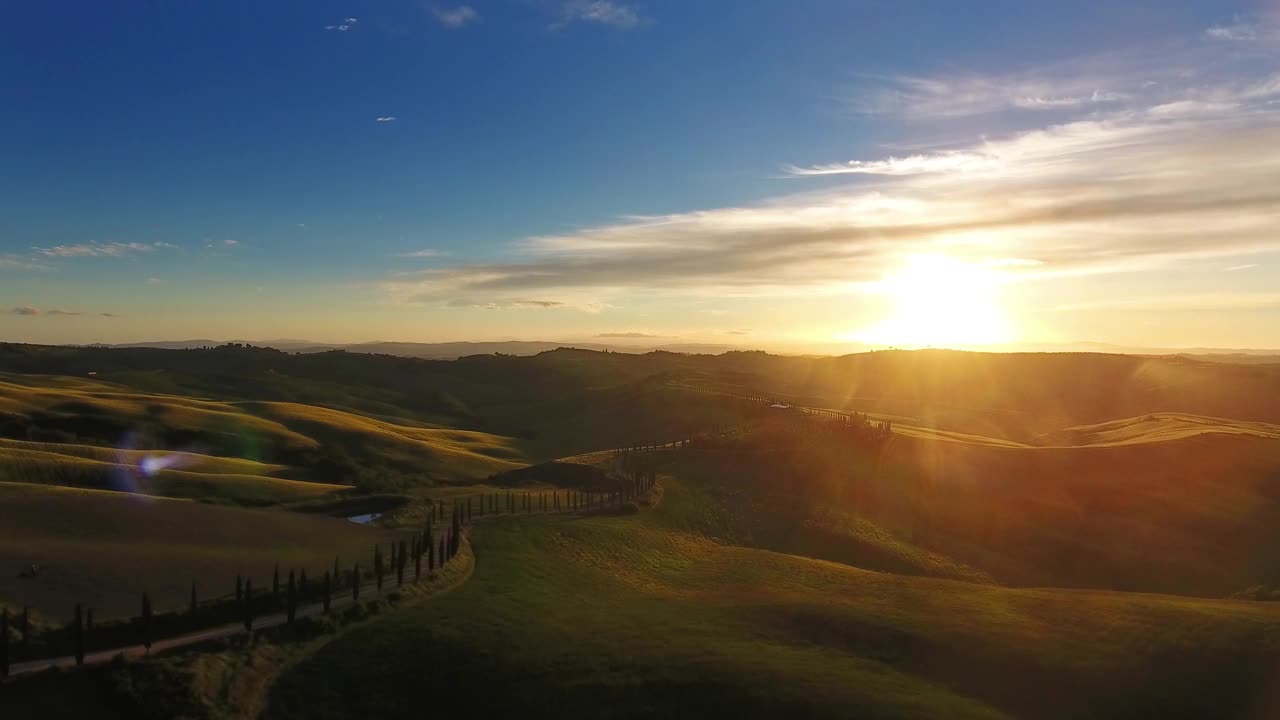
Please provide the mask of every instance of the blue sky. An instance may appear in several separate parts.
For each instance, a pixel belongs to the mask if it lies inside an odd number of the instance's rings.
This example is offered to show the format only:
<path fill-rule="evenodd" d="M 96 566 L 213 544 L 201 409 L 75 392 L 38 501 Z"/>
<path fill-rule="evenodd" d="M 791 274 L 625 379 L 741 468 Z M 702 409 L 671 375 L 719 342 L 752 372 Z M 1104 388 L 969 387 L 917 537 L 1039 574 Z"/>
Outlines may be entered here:
<path fill-rule="evenodd" d="M 663 342 L 953 344 L 1094 340 L 1130 344 L 1280 346 L 1275 220 L 1280 86 L 1276 3 L 1162 3 L 652 2 L 581 0 L 474 2 L 83 3 L 48 0 L 6 6 L 0 46 L 6 101 L 0 109 L 4 164 L 0 184 L 0 336 L 42 342 L 301 337 L 319 340 L 582 339 L 627 332 Z"/>

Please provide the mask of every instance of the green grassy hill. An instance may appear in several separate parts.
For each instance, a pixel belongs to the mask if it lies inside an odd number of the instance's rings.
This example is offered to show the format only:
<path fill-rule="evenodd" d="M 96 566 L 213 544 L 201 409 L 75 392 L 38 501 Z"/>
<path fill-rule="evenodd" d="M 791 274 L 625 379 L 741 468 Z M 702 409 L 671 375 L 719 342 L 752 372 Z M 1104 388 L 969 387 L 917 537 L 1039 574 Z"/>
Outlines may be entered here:
<path fill-rule="evenodd" d="M 0 480 L 44 483 L 253 504 L 293 501 L 348 485 L 376 491 L 475 480 L 518 466 L 523 453 L 509 439 L 482 432 L 402 424 L 328 408 L 291 403 L 244 401 L 214 401 L 180 396 L 141 393 L 114 384 L 83 379 L 9 375 L 0 380 L 0 434 L 10 439 L 0 439 Z M 298 480 L 317 481 L 311 488 Z"/>
<path fill-rule="evenodd" d="M 559 717 L 733 717 L 996 718 L 1263 717 L 1276 708 L 1266 690 L 1280 663 L 1280 605 L 1089 591 L 1009 589 L 980 584 L 881 573 L 785 554 L 728 545 L 675 527 L 702 502 L 693 484 L 668 478 L 659 509 L 633 517 L 537 518 L 483 525 L 475 530 L 475 577 L 452 593 L 379 620 L 367 628 L 340 638 L 286 673 L 273 691 L 267 717 L 415 717 L 444 699 L 480 716 Z"/>
<path fill-rule="evenodd" d="M 314 578 L 332 566 L 335 555 L 344 559 L 344 568 L 358 558 L 367 562 L 374 544 L 399 536 L 389 531 L 320 515 L 237 508 L 119 493 L 0 482 L 0 585 L 0 599 L 12 607 L 25 605 L 59 623 L 67 621 L 76 602 L 96 609 L 100 618 L 137 615 L 141 592 L 149 592 L 158 611 L 186 608 L 192 580 L 198 582 L 202 599 L 232 595 L 236 573 L 252 578 L 258 587 L 267 587 L 276 561 L 283 568 L 308 568 Z M 20 577 L 20 570 L 34 564 L 41 569 L 34 577 Z"/>

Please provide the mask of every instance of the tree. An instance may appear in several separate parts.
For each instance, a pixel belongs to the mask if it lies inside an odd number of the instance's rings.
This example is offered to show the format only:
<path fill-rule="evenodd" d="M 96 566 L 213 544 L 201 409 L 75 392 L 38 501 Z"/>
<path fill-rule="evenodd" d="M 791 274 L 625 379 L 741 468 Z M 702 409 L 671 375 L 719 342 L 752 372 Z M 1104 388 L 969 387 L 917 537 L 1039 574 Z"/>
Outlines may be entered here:
<path fill-rule="evenodd" d="M 194 619 L 197 613 L 198 604 L 197 593 L 197 589 L 195 581 L 192 580 L 190 594 L 190 603 L 189 612 L 192 619 Z"/>
<path fill-rule="evenodd" d="M 440 565 L 442 569 L 449 559 L 446 553 L 446 548 L 445 539 L 442 537 L 440 541 Z"/>
<path fill-rule="evenodd" d="M 324 614 L 328 614 L 330 610 L 332 589 L 330 572 L 326 569 L 323 582 L 323 595 L 322 602 Z"/>
<path fill-rule="evenodd" d="M 335 589 L 340 587 L 340 581 L 341 579 L 339 562 L 339 558 L 336 554 L 335 557 L 332 574 L 332 582 Z"/>
<path fill-rule="evenodd" d="M 20 649 L 24 654 L 29 651 L 30 631 L 30 623 L 29 608 L 24 605 L 20 619 Z"/>
<path fill-rule="evenodd" d="M 243 623 L 246 631 L 251 633 L 253 622 L 252 583 L 251 579 L 246 579 L 245 586 L 244 600 L 242 604 L 243 616 Z"/>
<path fill-rule="evenodd" d="M 289 570 L 286 600 L 286 606 L 287 622 L 292 625 L 296 617 L 297 594 L 297 589 L 295 585 L 295 575 L 293 570 Z"/>
<path fill-rule="evenodd" d="M 397 586 L 402 586 L 404 581 L 404 571 L 406 563 L 405 544 L 402 539 L 399 543 L 399 548 L 396 554 L 396 562 Z M 393 548 L 396 546 L 393 543 Z"/>
<path fill-rule="evenodd" d="M 87 650 L 91 645 L 94 623 L 94 610 L 90 608 L 86 610 L 85 631 L 85 646 Z"/>
<path fill-rule="evenodd" d="M 148 653 L 152 644 L 152 605 L 148 594 L 143 591 L 141 602 L 141 628 L 142 642 Z"/>
<path fill-rule="evenodd" d="M 277 606 L 279 605 L 280 595 L 280 579 L 279 566 L 277 561 L 273 569 L 272 590 L 272 597 L 273 603 Z"/>
<path fill-rule="evenodd" d="M 421 575 L 422 555 L 421 544 L 422 542 L 420 538 L 415 538 L 415 551 L 414 555 L 415 559 L 415 565 L 414 580 L 417 581 Z"/>
<path fill-rule="evenodd" d="M 383 558 L 380 547 L 381 546 L 375 545 L 374 562 L 374 570 L 377 590 L 381 592 L 383 584 Z"/>
<path fill-rule="evenodd" d="M 428 569 L 432 574 L 435 570 L 436 564 L 436 559 L 434 537 L 429 534 L 426 539 L 428 563 Z"/>
<path fill-rule="evenodd" d="M 73 625 L 74 652 L 77 666 L 82 666 L 84 662 L 85 650 L 85 638 L 82 605 L 76 604 Z"/>
<path fill-rule="evenodd" d="M 5 678 L 9 675 L 10 659 L 9 632 L 9 615 L 7 609 L 0 608 L 0 680 Z"/>
<path fill-rule="evenodd" d="M 461 528 L 461 524 L 456 514 L 451 530 L 450 542 L 451 548 L 450 557 L 455 554 L 460 544 Z"/>
<path fill-rule="evenodd" d="M 359 562 L 357 561 L 354 566 L 351 579 L 353 602 L 358 602 L 361 583 Z"/>
<path fill-rule="evenodd" d="M 308 582 L 305 568 L 300 570 L 298 592 L 298 596 L 301 601 L 305 601 L 308 596 Z"/>
<path fill-rule="evenodd" d="M 243 594 L 242 579 L 241 575 L 237 574 L 236 578 L 235 591 L 235 599 L 237 603 L 241 602 L 243 598 Z"/>

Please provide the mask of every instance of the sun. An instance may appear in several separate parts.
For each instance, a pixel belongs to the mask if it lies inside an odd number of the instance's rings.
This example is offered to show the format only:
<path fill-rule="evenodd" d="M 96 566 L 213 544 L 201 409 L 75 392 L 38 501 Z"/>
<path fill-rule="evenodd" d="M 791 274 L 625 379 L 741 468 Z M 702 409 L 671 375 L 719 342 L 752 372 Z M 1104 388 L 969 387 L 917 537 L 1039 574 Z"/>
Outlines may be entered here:
<path fill-rule="evenodd" d="M 1000 276 L 990 268 L 942 255 L 911 255 L 900 268 L 888 274 L 874 286 L 874 291 L 887 296 L 892 308 L 890 314 L 880 322 L 855 334 L 856 340 L 875 345 L 889 345 L 903 347 L 992 345 L 1009 341 L 1009 327 L 999 299 Z"/>

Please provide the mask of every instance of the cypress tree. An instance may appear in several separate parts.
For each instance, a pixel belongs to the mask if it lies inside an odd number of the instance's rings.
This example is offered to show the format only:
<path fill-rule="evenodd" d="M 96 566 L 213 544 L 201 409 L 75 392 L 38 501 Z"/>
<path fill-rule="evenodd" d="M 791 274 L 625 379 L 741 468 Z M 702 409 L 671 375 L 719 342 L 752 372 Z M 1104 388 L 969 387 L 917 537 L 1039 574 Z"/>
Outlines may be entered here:
<path fill-rule="evenodd" d="M 335 557 L 332 574 L 332 581 L 334 588 L 340 588 L 341 574 L 340 575 L 339 559 L 336 554 Z"/>
<path fill-rule="evenodd" d="M 29 608 L 24 605 L 20 619 L 20 649 L 25 654 L 29 652 L 30 630 L 30 625 Z"/>
<path fill-rule="evenodd" d="M 308 595 L 308 584 L 306 571 L 304 567 L 300 572 L 298 594 L 299 599 L 304 602 Z"/>
<path fill-rule="evenodd" d="M 241 575 L 237 574 L 236 578 L 235 591 L 235 599 L 238 604 L 243 600 L 243 594 L 242 579 Z"/>
<path fill-rule="evenodd" d="M 74 653 L 77 666 L 82 666 L 84 662 L 85 650 L 84 626 L 83 619 L 82 606 L 78 603 L 75 608 L 73 627 Z"/>
<path fill-rule="evenodd" d="M 422 556 L 421 547 L 421 539 L 415 539 L 415 544 L 416 544 L 414 556 L 415 560 L 414 580 L 416 581 L 420 579 L 421 575 Z"/>
<path fill-rule="evenodd" d="M 448 556 L 446 555 L 445 538 L 442 537 L 440 541 L 440 565 L 442 569 L 448 561 Z"/>
<path fill-rule="evenodd" d="M 360 572 L 360 567 L 358 561 L 357 561 L 352 572 L 352 584 L 353 602 L 358 602 L 361 583 Z"/>
<path fill-rule="evenodd" d="M 143 644 L 148 652 L 152 644 L 152 605 L 148 594 L 143 591 L 141 603 L 141 631 Z"/>
<path fill-rule="evenodd" d="M 253 621 L 252 584 L 251 579 L 247 579 L 245 583 L 245 588 L 244 599 L 242 604 L 243 616 L 243 623 L 246 631 L 251 633 Z"/>
<path fill-rule="evenodd" d="M 273 603 L 278 606 L 280 599 L 280 578 L 278 562 L 274 565 L 272 584 L 272 595 Z"/>
<path fill-rule="evenodd" d="M 399 544 L 399 550 L 396 557 L 397 586 L 402 586 L 404 579 L 404 571 L 406 562 L 405 551 L 405 545 L 402 539 Z"/>
<path fill-rule="evenodd" d="M 381 546 L 375 545 L 374 562 L 374 570 L 377 590 L 381 593 L 383 582 L 383 560 L 380 547 Z"/>
<path fill-rule="evenodd" d="M 7 608 L 0 608 L 0 679 L 8 678 L 10 662 L 9 629 L 9 616 Z"/>
<path fill-rule="evenodd" d="M 426 539 L 428 566 L 429 573 L 433 573 L 435 571 L 436 561 L 434 537 L 428 536 Z"/>
<path fill-rule="evenodd" d="M 330 571 L 326 570 L 323 582 L 323 597 L 322 601 L 324 614 L 328 614 L 330 610 L 331 600 L 332 584 Z"/>
<path fill-rule="evenodd" d="M 190 603 L 189 612 L 192 619 L 196 616 L 198 604 L 197 597 L 197 590 L 195 581 L 192 580 L 190 594 Z"/>
<path fill-rule="evenodd" d="M 295 575 L 293 570 L 289 570 L 286 603 L 287 623 L 293 624 L 296 614 L 297 593 L 295 583 Z"/>
<path fill-rule="evenodd" d="M 90 608 L 86 610 L 85 633 L 85 646 L 87 650 L 91 645 L 91 641 L 93 632 L 94 620 L 94 610 Z"/>

